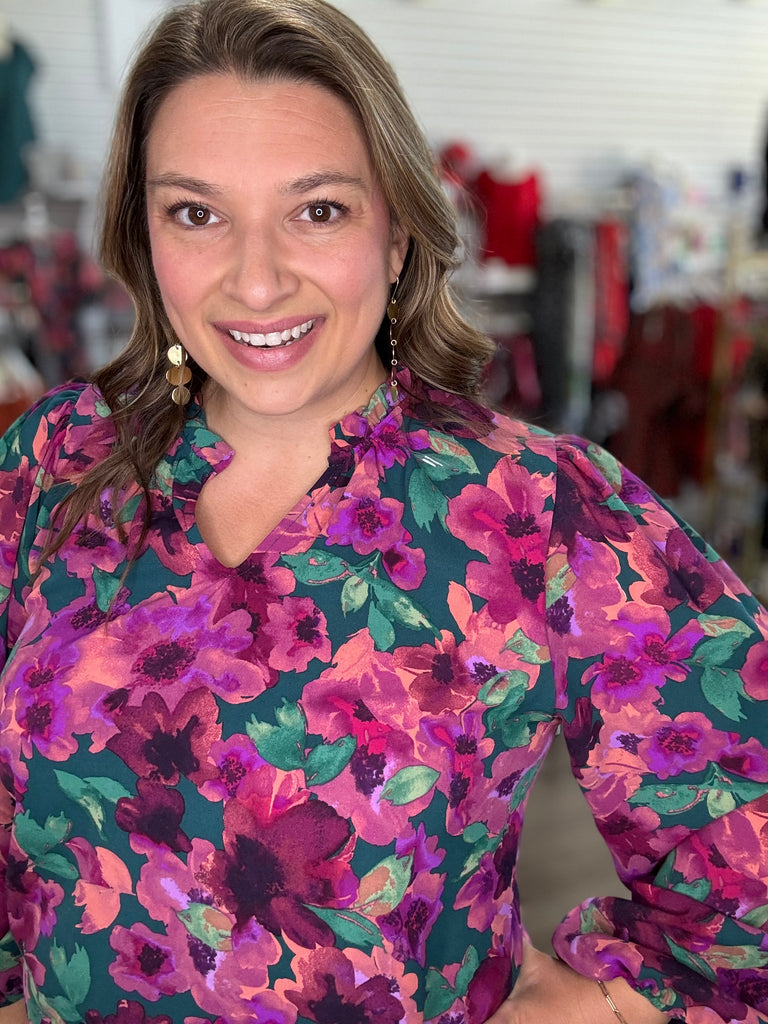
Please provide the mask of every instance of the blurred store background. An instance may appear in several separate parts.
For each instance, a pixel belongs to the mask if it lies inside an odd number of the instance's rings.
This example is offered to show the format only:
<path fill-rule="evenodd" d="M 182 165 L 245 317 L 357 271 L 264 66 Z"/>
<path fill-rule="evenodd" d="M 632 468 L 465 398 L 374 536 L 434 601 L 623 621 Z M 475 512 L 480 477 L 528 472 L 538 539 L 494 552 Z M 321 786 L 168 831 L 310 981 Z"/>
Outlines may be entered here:
<path fill-rule="evenodd" d="M 768 0 L 335 0 L 364 26 L 393 62 L 428 135 L 463 224 L 466 263 L 455 280 L 467 310 L 499 343 L 487 386 L 494 402 L 553 429 L 578 432 L 607 446 L 693 522 L 763 599 L 768 591 Z M 103 278 L 93 254 L 99 179 L 121 76 L 135 41 L 168 0 L 0 0 L 0 426 L 6 426 L 42 389 L 104 363 L 130 333 L 131 311 L 121 289 Z M 552 925 L 574 902 L 598 892 L 619 891 L 558 746 L 535 789 L 520 871 L 528 928 L 545 945 Z"/>

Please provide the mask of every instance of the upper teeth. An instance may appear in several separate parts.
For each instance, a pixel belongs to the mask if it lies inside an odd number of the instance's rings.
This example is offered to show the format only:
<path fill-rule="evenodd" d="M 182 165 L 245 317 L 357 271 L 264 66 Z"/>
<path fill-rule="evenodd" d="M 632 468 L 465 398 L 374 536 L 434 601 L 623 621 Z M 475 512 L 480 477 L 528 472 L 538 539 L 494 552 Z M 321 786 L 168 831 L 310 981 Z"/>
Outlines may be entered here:
<path fill-rule="evenodd" d="M 229 332 L 235 341 L 257 347 L 275 347 L 281 345 L 290 345 L 295 340 L 308 332 L 314 324 L 314 319 L 280 332 L 260 333 L 249 333 L 233 330 Z"/>

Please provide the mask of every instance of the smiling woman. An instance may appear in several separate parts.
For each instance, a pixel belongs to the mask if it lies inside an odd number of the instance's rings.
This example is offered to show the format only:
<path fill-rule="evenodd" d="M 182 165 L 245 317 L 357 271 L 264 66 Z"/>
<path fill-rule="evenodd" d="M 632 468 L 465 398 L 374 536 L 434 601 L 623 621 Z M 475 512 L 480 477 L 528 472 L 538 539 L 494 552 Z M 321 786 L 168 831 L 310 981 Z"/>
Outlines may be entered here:
<path fill-rule="evenodd" d="M 458 237 L 429 153 L 391 70 L 360 30 L 322 0 L 203 0 L 172 9 L 145 44 L 127 80 L 107 176 L 102 258 L 134 296 L 137 328 L 125 352 L 91 379 L 49 393 L 0 441 L 0 625 L 4 638 L 0 725 L 0 1020 L 97 1024 L 542 1024 L 760 1022 L 768 1013 L 764 956 L 768 874 L 762 836 L 768 792 L 768 717 L 752 707 L 768 697 L 768 616 L 724 563 L 612 456 L 579 438 L 553 436 L 483 406 L 478 387 L 491 344 L 457 315 L 448 284 Z M 558 729 L 629 898 L 595 897 L 569 913 L 554 935 L 555 959 L 531 948 L 521 920 L 515 866 L 528 790 Z"/>

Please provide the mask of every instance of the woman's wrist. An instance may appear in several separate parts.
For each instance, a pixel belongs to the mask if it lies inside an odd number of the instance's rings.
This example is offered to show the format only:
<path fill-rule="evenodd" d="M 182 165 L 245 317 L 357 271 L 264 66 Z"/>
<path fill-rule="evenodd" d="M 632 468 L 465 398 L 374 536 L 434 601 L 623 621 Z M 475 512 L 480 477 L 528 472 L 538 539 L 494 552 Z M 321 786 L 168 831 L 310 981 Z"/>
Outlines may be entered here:
<path fill-rule="evenodd" d="M 618 1024 L 629 1024 L 616 1004 L 603 981 L 599 979 L 596 979 L 597 984 L 603 996 L 607 1002 L 618 1022 Z"/>

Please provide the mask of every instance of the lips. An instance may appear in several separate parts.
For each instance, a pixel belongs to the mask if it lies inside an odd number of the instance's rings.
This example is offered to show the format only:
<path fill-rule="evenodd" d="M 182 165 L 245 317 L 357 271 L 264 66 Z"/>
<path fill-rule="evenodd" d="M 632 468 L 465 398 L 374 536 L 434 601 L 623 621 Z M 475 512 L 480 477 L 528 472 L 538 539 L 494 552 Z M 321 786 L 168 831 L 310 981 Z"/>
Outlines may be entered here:
<path fill-rule="evenodd" d="M 300 338 L 306 335 L 314 326 L 315 320 L 313 319 L 293 327 L 267 333 L 251 333 L 235 330 L 229 330 L 229 334 L 237 343 L 252 347 L 288 347 Z"/>

